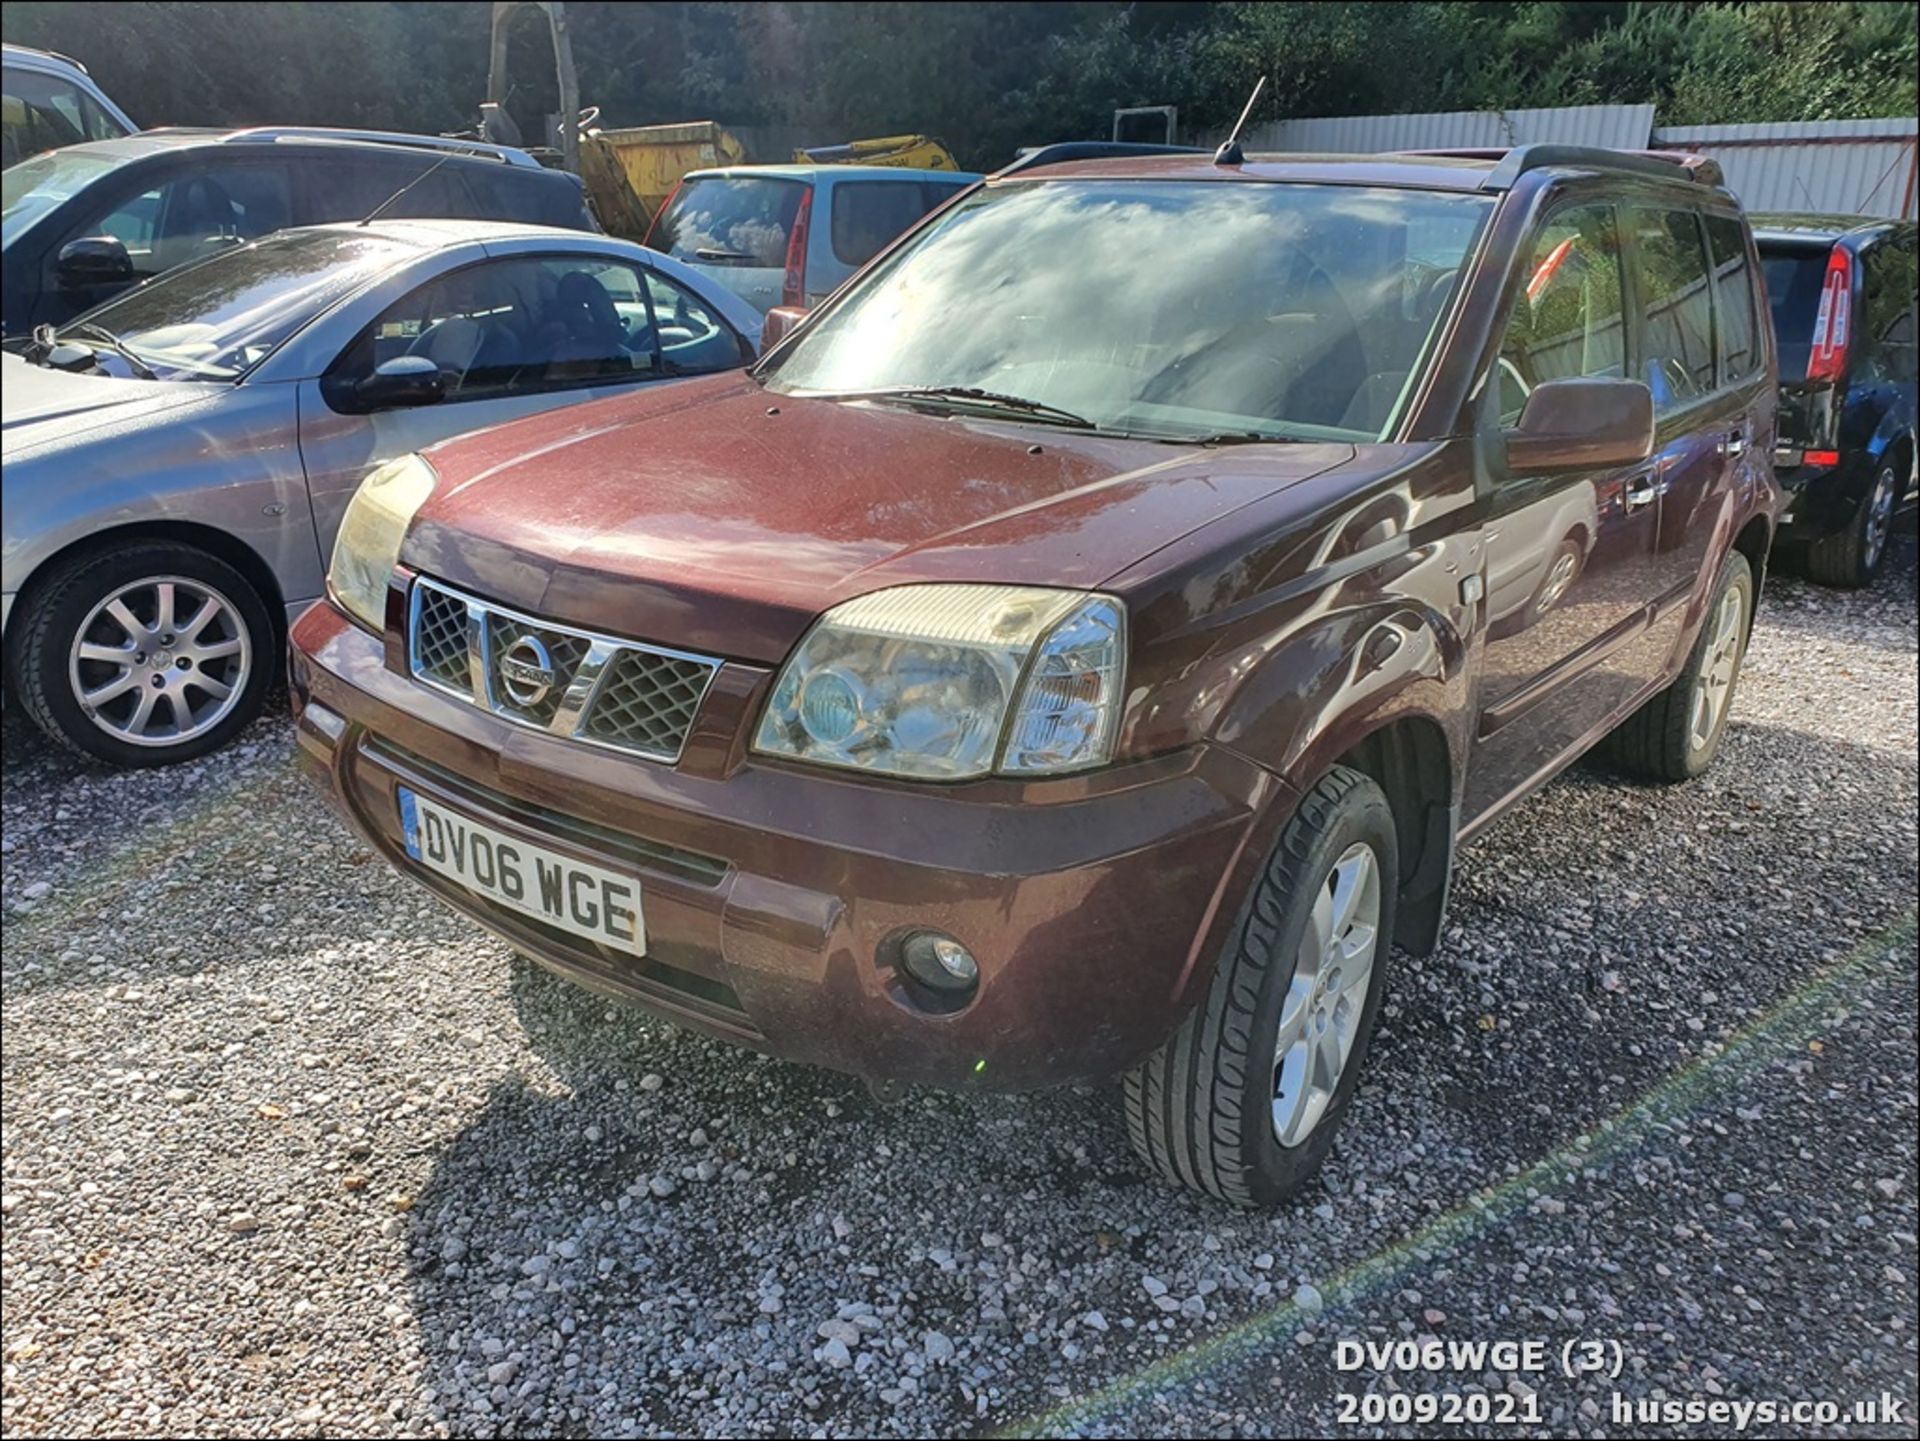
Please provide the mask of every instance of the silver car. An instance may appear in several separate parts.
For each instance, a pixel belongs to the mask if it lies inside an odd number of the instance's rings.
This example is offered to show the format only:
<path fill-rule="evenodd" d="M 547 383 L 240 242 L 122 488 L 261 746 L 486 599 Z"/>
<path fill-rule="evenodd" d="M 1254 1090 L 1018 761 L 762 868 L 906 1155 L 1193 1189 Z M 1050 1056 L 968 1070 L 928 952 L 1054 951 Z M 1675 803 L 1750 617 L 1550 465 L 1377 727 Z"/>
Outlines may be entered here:
<path fill-rule="evenodd" d="M 137 767 L 185 760 L 215 750 L 256 714 L 281 656 L 287 620 L 321 594 L 334 534 L 355 487 L 373 465 L 458 434 L 595 397 L 740 366 L 755 355 L 762 321 L 752 306 L 673 259 L 609 237 L 535 227 L 456 221 L 410 220 L 289 230 L 163 276 L 62 328 L 8 343 L 0 362 L 5 498 L 1 612 L 8 693 L 51 737 L 100 760 Z"/>

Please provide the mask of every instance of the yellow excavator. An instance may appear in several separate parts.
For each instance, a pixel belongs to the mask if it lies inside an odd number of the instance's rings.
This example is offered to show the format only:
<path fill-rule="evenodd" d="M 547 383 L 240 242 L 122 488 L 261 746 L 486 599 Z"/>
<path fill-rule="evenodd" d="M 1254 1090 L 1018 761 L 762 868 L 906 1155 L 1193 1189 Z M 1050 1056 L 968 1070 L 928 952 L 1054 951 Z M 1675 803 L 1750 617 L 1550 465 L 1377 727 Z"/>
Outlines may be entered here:
<path fill-rule="evenodd" d="M 520 147 L 523 141 L 505 109 L 509 31 L 516 13 L 529 8 L 544 14 L 553 44 L 560 105 L 558 113 L 547 117 L 552 146 L 532 149 L 540 159 L 580 175 L 594 213 L 608 233 L 640 241 L 681 178 L 692 170 L 747 163 L 747 149 L 738 137 L 716 121 L 699 121 L 614 129 L 597 129 L 598 107 L 580 108 L 567 15 L 561 0 L 494 0 L 487 102 L 482 103 L 477 137 Z M 960 168 L 942 142 L 923 135 L 899 135 L 794 151 L 795 163 L 901 166 L 953 172 Z"/>

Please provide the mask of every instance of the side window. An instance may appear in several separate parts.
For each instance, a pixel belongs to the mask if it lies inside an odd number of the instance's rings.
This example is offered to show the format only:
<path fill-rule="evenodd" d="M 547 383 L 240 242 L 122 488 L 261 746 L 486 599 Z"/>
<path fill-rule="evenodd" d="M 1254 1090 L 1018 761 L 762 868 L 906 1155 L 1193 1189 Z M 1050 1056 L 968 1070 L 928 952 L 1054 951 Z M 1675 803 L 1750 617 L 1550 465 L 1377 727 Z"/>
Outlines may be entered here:
<path fill-rule="evenodd" d="M 31 155 L 91 138 L 84 123 L 82 93 L 68 81 L 40 73 L 9 68 L 5 74 L 5 164 L 9 166 Z"/>
<path fill-rule="evenodd" d="M 834 255 L 841 263 L 856 268 L 865 264 L 872 256 L 921 217 L 937 200 L 932 188 L 917 181 L 845 181 L 833 186 L 831 230 Z"/>
<path fill-rule="evenodd" d="M 1645 354 L 1641 357 L 1642 377 L 1653 391 L 1656 414 L 1667 414 L 1713 392 L 1715 381 L 1712 296 L 1698 215 L 1690 210 L 1628 206 L 1623 210 L 1634 241 L 1636 276 L 1645 310 Z"/>
<path fill-rule="evenodd" d="M 249 164 L 227 168 L 191 170 L 124 200 L 76 231 L 74 236 L 105 234 L 117 237 L 126 245 L 137 275 L 150 276 L 287 227 L 291 217 L 288 174 L 281 165 Z"/>
<path fill-rule="evenodd" d="M 424 166 L 413 173 L 418 179 L 403 175 L 397 178 L 393 187 L 369 206 L 369 211 L 403 187 L 408 187 L 383 213 L 383 218 L 477 218 L 477 209 L 461 176 L 451 166 L 429 171 Z"/>
<path fill-rule="evenodd" d="M 1759 373 L 1764 365 L 1764 349 L 1757 323 L 1757 290 L 1741 223 L 1732 217 L 1708 214 L 1705 221 L 1717 300 L 1718 350 L 1721 385 L 1739 384 Z"/>
<path fill-rule="evenodd" d="M 662 373 L 647 297 L 638 269 L 622 262 L 587 256 L 508 258 L 465 267 L 420 287 L 388 308 L 335 364 L 334 373 L 357 379 L 399 355 L 425 356 L 446 376 L 448 401 L 469 401 L 579 386 L 638 381 Z"/>
<path fill-rule="evenodd" d="M 1875 366 L 1890 379 L 1912 385 L 1916 376 L 1916 285 L 1920 280 L 1916 265 L 1915 237 L 1910 234 L 1880 243 L 1867 254 L 1864 278 L 1864 335 Z"/>
<path fill-rule="evenodd" d="M 1580 204 L 1552 214 L 1537 235 L 1521 271 L 1520 287 L 1496 367 L 1501 425 L 1509 429 L 1518 422 L 1533 388 L 1546 381 L 1574 377 L 1623 377 L 1625 373 L 1625 333 L 1621 259 L 1612 204 Z"/>
<path fill-rule="evenodd" d="M 646 276 L 663 362 L 670 373 L 684 375 L 730 369 L 744 364 L 746 359 L 736 332 L 703 302 L 670 279 L 650 270 Z"/>
<path fill-rule="evenodd" d="M 360 220 L 391 200 L 382 218 L 477 218 L 474 202 L 452 164 L 433 171 L 435 156 L 419 158 L 374 155 L 352 161 L 331 157 L 302 163 L 307 182 L 306 225 Z"/>

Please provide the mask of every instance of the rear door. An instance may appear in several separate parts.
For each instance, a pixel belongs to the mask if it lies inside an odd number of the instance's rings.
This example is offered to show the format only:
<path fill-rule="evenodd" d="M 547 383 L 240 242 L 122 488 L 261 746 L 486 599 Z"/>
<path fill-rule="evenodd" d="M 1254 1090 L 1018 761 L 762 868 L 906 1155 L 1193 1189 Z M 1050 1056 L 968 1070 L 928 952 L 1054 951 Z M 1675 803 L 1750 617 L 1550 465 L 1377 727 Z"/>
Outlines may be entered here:
<path fill-rule="evenodd" d="M 1628 701 L 1641 684 L 1650 567 L 1657 517 L 1650 461 L 1630 467 L 1550 475 L 1509 474 L 1494 486 L 1483 534 L 1487 557 L 1477 754 L 1468 776 L 1465 812 L 1468 825 L 1489 815 L 1559 762 Z M 1501 430 L 1516 427 L 1532 389 L 1547 380 L 1584 376 L 1628 378 L 1630 371 L 1629 295 L 1614 203 L 1579 199 L 1551 209 L 1525 249 L 1511 316 L 1493 380 Z"/>
<path fill-rule="evenodd" d="M 1742 226 L 1731 218 L 1716 219 L 1723 260 L 1710 264 L 1706 216 L 1682 203 L 1643 202 L 1625 205 L 1631 272 L 1642 318 L 1638 349 L 1641 372 L 1654 392 L 1656 423 L 1657 532 L 1649 597 L 1655 608 L 1655 638 L 1669 651 L 1685 629 L 1689 600 L 1698 597 L 1713 578 L 1705 574 L 1716 552 L 1715 538 L 1730 517 L 1742 482 L 1754 479 L 1748 472 L 1767 463 L 1772 437 L 1763 406 L 1764 356 L 1756 368 Z M 1663 652 L 1645 680 L 1659 681 L 1668 658 Z M 1728 284 L 1715 285 L 1715 270 L 1724 270 Z M 1730 373 L 1729 361 L 1738 357 L 1739 374 Z"/>
<path fill-rule="evenodd" d="M 648 234 L 649 245 L 698 270 L 763 312 L 781 303 L 790 243 L 808 199 L 811 183 L 798 178 L 748 174 L 695 176 L 683 182 Z"/>

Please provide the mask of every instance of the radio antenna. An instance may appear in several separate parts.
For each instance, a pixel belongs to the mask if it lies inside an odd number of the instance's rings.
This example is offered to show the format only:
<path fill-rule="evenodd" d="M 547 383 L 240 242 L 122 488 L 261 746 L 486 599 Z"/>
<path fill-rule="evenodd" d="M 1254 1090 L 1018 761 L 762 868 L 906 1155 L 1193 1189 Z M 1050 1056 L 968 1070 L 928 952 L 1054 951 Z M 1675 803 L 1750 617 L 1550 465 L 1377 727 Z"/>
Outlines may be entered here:
<path fill-rule="evenodd" d="M 1267 83 L 1267 77 L 1263 74 L 1259 79 L 1228 139 L 1218 149 L 1212 163 L 1223 166 L 1236 166 L 1244 164 L 1245 156 L 1240 143 L 1240 138 L 1253 110 Z"/>

